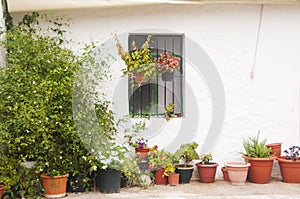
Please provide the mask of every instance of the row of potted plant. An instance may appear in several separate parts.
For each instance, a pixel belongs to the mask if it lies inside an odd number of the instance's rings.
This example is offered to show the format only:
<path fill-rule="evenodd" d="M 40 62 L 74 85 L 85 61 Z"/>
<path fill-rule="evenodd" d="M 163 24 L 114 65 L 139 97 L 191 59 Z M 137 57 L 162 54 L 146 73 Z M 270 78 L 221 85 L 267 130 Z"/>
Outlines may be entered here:
<path fill-rule="evenodd" d="M 242 156 L 245 162 L 229 162 L 225 163 L 225 167 L 222 168 L 223 175 L 225 180 L 230 182 L 235 185 L 244 185 L 247 178 L 250 182 L 262 184 L 268 183 L 271 177 L 274 159 L 279 162 L 280 170 L 282 177 L 282 181 L 290 183 L 300 183 L 300 175 L 299 146 L 293 146 L 288 149 L 284 151 L 285 156 L 281 156 L 281 143 L 276 143 L 266 144 L 266 140 L 259 141 L 259 133 L 255 136 L 243 140 L 243 145 L 245 152 Z"/>

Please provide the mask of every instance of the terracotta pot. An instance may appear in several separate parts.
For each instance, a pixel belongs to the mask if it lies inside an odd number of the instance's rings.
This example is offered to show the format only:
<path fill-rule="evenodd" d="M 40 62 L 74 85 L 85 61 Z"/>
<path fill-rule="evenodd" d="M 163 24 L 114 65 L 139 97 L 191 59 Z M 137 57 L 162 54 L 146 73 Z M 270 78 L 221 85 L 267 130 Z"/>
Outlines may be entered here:
<path fill-rule="evenodd" d="M 165 175 L 163 178 L 164 170 L 163 168 L 158 168 L 160 169 L 157 169 L 154 175 L 154 178 L 155 184 L 162 185 L 166 185 L 167 183 L 167 178 Z"/>
<path fill-rule="evenodd" d="M 44 196 L 47 198 L 58 198 L 63 197 L 66 195 L 67 181 L 67 177 L 70 175 L 68 174 L 60 176 L 56 176 L 52 177 L 47 174 L 41 174 L 42 184 L 45 190 Z"/>
<path fill-rule="evenodd" d="M 139 157 L 141 159 L 145 160 L 147 157 L 147 153 L 148 153 L 150 149 L 149 148 L 145 148 L 141 149 L 139 147 L 135 147 L 135 151 L 136 153 Z"/>
<path fill-rule="evenodd" d="M 136 82 L 141 84 L 142 83 L 146 82 L 144 79 L 144 74 L 142 73 L 136 73 L 138 74 L 134 74 L 134 78 Z"/>
<path fill-rule="evenodd" d="M 222 167 L 221 169 L 223 174 L 224 181 L 229 181 L 228 171 L 226 167 Z"/>
<path fill-rule="evenodd" d="M 169 174 L 168 178 L 168 182 L 170 186 L 175 186 L 179 184 L 179 180 L 180 174 L 176 173 L 171 173 L 173 174 Z"/>
<path fill-rule="evenodd" d="M 233 185 L 244 185 L 246 181 L 248 172 L 248 169 L 250 165 L 248 162 L 247 164 L 243 162 L 227 162 L 229 163 L 225 163 L 225 165 L 227 169 L 230 183 Z"/>
<path fill-rule="evenodd" d="M 277 158 L 278 162 L 279 162 L 280 170 L 282 178 L 283 181 L 289 183 L 300 183 L 300 160 L 292 161 L 294 160 L 286 160 L 286 157 L 284 156 L 282 156 Z"/>
<path fill-rule="evenodd" d="M 206 183 L 213 183 L 215 179 L 216 171 L 218 164 L 216 163 L 210 163 L 205 165 L 203 164 L 197 163 L 196 165 L 198 169 L 198 171 L 199 177 L 201 182 Z"/>
<path fill-rule="evenodd" d="M 3 192 L 5 188 L 5 186 L 1 185 L 0 186 L 0 198 L 2 198 Z"/>
<path fill-rule="evenodd" d="M 281 147 L 282 143 L 272 143 L 268 144 L 265 146 L 272 149 L 271 154 L 277 157 L 280 157 L 281 155 Z"/>
<path fill-rule="evenodd" d="M 252 182 L 261 184 L 268 183 L 271 176 L 274 158 L 275 157 L 269 158 L 255 158 L 244 156 L 243 157 L 245 160 L 245 162 L 249 162 L 251 165 L 248 172 L 248 180 Z"/>

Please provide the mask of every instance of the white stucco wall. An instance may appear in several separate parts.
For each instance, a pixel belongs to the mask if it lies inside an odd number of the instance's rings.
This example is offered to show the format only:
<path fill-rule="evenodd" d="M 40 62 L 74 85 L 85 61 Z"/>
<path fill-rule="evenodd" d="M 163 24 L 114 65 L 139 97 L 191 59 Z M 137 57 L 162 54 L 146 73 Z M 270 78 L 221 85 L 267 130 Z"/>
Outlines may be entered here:
<path fill-rule="evenodd" d="M 177 135 L 186 135 L 179 139 L 178 146 L 183 142 L 194 140 L 199 143 L 199 153 L 211 152 L 215 159 L 220 165 L 229 160 L 242 160 L 239 152 L 243 151 L 241 138 L 256 135 L 259 130 L 262 138 L 267 138 L 269 142 L 283 142 L 283 150 L 291 145 L 299 145 L 300 79 L 300 23 L 300 5 L 265 5 L 262 17 L 261 30 L 253 79 L 250 78 L 254 58 L 261 5 L 191 5 L 166 5 L 161 7 L 148 6 L 87 10 L 65 11 L 60 14 L 73 19 L 70 29 L 75 40 L 83 42 L 98 41 L 104 42 L 111 37 L 114 32 L 118 33 L 153 30 L 154 27 L 158 31 L 184 33 L 188 39 L 201 47 L 210 59 L 221 79 L 225 95 L 225 118 L 220 131 L 210 131 L 219 135 L 218 139 L 211 144 L 211 148 L 202 148 L 207 139 L 213 116 L 212 93 L 202 72 L 196 71 L 199 63 L 190 63 L 186 59 L 185 108 L 186 118 L 176 118 L 167 122 L 161 118 L 149 121 L 149 130 L 154 127 L 156 132 L 152 132 L 149 140 L 151 144 L 156 144 L 162 148 L 166 147 L 172 143 Z M 126 79 L 120 78 L 120 69 L 124 66 L 120 60 L 113 65 L 115 78 L 111 88 L 112 93 L 116 102 L 115 110 L 120 113 L 126 113 L 128 109 Z M 187 53 L 198 49 L 185 49 Z M 12 15 L 17 18 L 22 14 L 16 14 Z"/>

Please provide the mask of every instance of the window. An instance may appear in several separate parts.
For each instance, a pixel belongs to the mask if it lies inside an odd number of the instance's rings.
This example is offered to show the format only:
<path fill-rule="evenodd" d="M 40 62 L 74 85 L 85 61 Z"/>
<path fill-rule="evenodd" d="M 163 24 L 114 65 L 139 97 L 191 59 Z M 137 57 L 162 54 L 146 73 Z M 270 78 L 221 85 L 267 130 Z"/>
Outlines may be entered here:
<path fill-rule="evenodd" d="M 175 104 L 174 113 L 177 117 L 181 117 L 183 114 L 183 81 L 184 77 L 183 68 L 183 34 L 151 34 L 150 48 L 153 58 L 157 59 L 159 55 L 167 52 L 172 55 L 175 55 L 181 58 L 180 63 L 180 69 L 174 71 L 174 77 L 173 81 L 164 81 L 162 78 L 162 74 L 158 74 L 154 79 L 140 85 L 129 86 L 129 109 L 131 116 L 136 117 L 145 115 L 158 116 L 165 116 L 164 107 L 172 103 Z M 147 38 L 149 34 L 130 34 L 128 42 L 129 42 L 129 50 L 132 51 L 131 44 L 134 40 L 138 48 L 140 48 Z"/>

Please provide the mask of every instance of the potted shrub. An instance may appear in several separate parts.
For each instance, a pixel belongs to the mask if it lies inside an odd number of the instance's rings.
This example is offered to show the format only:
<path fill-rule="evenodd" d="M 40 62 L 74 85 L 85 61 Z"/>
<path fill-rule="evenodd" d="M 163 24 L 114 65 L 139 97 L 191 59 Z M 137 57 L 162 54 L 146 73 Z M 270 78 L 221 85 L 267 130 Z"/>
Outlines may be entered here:
<path fill-rule="evenodd" d="M 300 161 L 299 157 L 300 147 L 298 146 L 292 146 L 283 152 L 286 154 L 285 156 L 277 157 L 278 163 L 279 161 L 280 170 L 282 178 L 283 181 L 289 183 L 300 183 Z"/>
<path fill-rule="evenodd" d="M 173 160 L 172 158 L 172 154 L 164 150 L 158 150 L 158 148 L 157 146 L 153 146 L 155 147 L 151 148 L 147 155 L 148 159 L 148 169 L 154 173 L 154 182 L 157 184 L 167 184 L 167 178 L 168 177 L 164 176 L 164 168 Z"/>
<path fill-rule="evenodd" d="M 250 163 L 240 162 L 229 162 L 225 163 L 226 170 L 228 171 L 228 175 L 229 181 L 232 185 L 244 185 L 246 181 L 248 173 L 248 170 L 250 166 Z"/>
<path fill-rule="evenodd" d="M 167 176 L 169 185 L 171 186 L 175 186 L 179 184 L 179 180 L 180 174 L 176 173 L 175 172 L 175 166 L 171 163 L 170 163 L 165 167 L 164 168 L 164 172 L 163 176 Z"/>
<path fill-rule="evenodd" d="M 243 140 L 243 145 L 245 152 L 243 156 L 243 157 L 248 164 L 248 161 L 251 165 L 249 169 L 248 176 L 249 181 L 256 183 L 268 183 L 269 180 L 271 176 L 273 164 L 274 157 L 271 153 L 271 149 L 267 147 L 266 146 L 266 140 L 260 141 L 259 140 L 259 134 L 256 135 L 258 136 L 251 137 Z"/>
<path fill-rule="evenodd" d="M 200 181 L 206 183 L 210 183 L 214 182 L 216 173 L 216 171 L 218 164 L 216 163 L 210 162 L 212 159 L 212 155 L 210 154 L 205 154 L 201 156 L 201 162 L 196 164 L 198 170 Z"/>
<path fill-rule="evenodd" d="M 115 36 L 117 49 L 118 49 L 118 53 L 127 66 L 126 68 L 122 70 L 124 75 L 129 75 L 132 81 L 133 85 L 136 84 L 140 86 L 144 83 L 155 79 L 157 74 L 157 70 L 151 54 L 150 51 L 149 43 L 151 38 L 150 34 L 139 50 L 134 41 L 132 44 L 132 52 L 124 50 L 120 42 L 117 37 L 118 36 Z"/>
<path fill-rule="evenodd" d="M 196 160 L 199 159 L 199 156 L 197 152 L 196 151 L 197 146 L 198 148 L 198 144 L 195 142 L 191 142 L 193 143 L 182 144 L 178 150 L 174 153 L 174 159 L 178 161 L 180 163 L 176 165 L 176 169 L 175 172 L 180 174 L 180 176 L 179 183 L 182 184 L 189 183 L 193 173 L 194 168 L 192 164 L 190 163 L 192 160 Z"/>
<path fill-rule="evenodd" d="M 180 67 L 180 57 L 174 55 L 170 55 L 169 52 L 164 53 L 166 54 L 160 54 L 157 60 L 157 66 L 159 73 L 162 73 L 162 80 L 165 81 L 173 81 L 174 77 L 174 71 L 179 69 Z"/>

